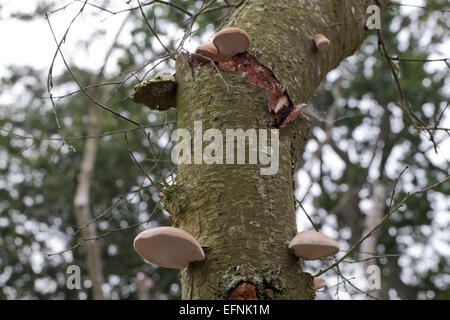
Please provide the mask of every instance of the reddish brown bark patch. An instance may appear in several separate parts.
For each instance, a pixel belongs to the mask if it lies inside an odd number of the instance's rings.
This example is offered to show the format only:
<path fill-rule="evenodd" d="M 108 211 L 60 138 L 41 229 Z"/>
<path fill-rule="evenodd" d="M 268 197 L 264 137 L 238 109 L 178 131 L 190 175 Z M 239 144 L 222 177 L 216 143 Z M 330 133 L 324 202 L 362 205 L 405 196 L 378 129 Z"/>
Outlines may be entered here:
<path fill-rule="evenodd" d="M 245 72 L 248 74 L 247 81 L 258 86 L 269 90 L 269 111 L 274 114 L 274 126 L 279 127 L 291 112 L 294 108 L 292 102 L 284 89 L 271 70 L 256 60 L 257 59 L 246 52 L 232 57 L 230 61 L 215 62 L 217 69 L 222 71 Z M 205 62 L 204 60 L 198 59 L 197 55 L 186 53 L 186 56 L 191 65 L 196 66 L 205 66 L 210 65 L 213 61 Z M 275 115 L 273 110 L 276 106 L 278 101 L 285 94 L 289 100 L 289 106 L 281 110 Z"/>
<path fill-rule="evenodd" d="M 256 286 L 250 283 L 246 282 L 242 282 L 234 289 L 230 291 L 228 295 L 227 300 L 258 300 L 257 291 L 257 290 Z"/>
<path fill-rule="evenodd" d="M 264 88 L 269 89 L 270 97 L 270 104 L 269 106 L 271 111 L 275 107 L 278 101 L 285 93 L 285 91 L 279 82 L 275 77 L 272 71 L 256 60 L 254 57 L 247 53 L 243 53 L 234 57 L 234 61 L 236 66 L 236 72 L 244 72 L 248 73 L 247 81 L 260 87 Z"/>

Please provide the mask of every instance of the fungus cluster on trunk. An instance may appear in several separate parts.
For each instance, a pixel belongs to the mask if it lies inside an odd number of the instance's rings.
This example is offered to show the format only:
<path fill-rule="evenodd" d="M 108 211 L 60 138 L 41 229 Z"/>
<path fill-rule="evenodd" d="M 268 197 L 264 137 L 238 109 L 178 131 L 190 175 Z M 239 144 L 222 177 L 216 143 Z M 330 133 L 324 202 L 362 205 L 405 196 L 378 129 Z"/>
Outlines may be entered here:
<path fill-rule="evenodd" d="M 269 110 L 274 116 L 274 126 L 278 128 L 283 128 L 296 119 L 301 116 L 309 122 L 309 118 L 301 112 L 307 104 L 301 104 L 294 106 L 288 95 L 271 71 L 260 63 L 253 57 L 247 53 L 248 48 L 250 44 L 250 39 L 247 33 L 243 29 L 232 27 L 223 29 L 216 34 L 211 43 L 200 45 L 196 50 L 192 60 L 193 64 L 207 65 L 211 63 L 216 64 L 218 69 L 223 71 L 246 72 L 248 75 L 247 81 L 253 84 L 269 89 L 270 93 L 270 103 Z"/>
<path fill-rule="evenodd" d="M 247 53 L 250 42 L 250 38 L 244 30 L 237 28 L 225 28 L 216 34 L 211 43 L 200 45 L 191 57 L 191 62 L 204 66 L 214 62 L 220 70 L 242 72 L 248 72 L 247 81 L 270 90 L 270 102 L 269 111 L 275 115 L 276 126 L 282 128 L 300 116 L 308 118 L 301 113 L 306 104 L 294 106 L 288 95 L 271 71 Z M 179 228 L 173 227 L 158 227 L 146 230 L 137 235 L 134 241 L 134 248 L 141 257 L 147 261 L 164 268 L 185 269 L 190 263 L 204 261 L 205 254 L 200 243 L 189 233 Z M 177 83 L 173 74 L 162 72 L 136 86 L 130 98 L 137 103 L 143 104 L 152 109 L 162 111 L 176 106 L 176 99 Z M 340 250 L 337 242 L 316 231 L 301 231 L 293 238 L 286 249 L 299 258 L 306 260 L 318 260 L 335 254 Z M 329 48 L 331 42 L 323 35 L 316 35 L 313 39 L 314 46 L 319 50 L 325 50 Z M 327 284 L 323 278 L 314 278 L 314 290 L 322 288 Z"/>
<path fill-rule="evenodd" d="M 137 235 L 134 241 L 134 248 L 142 258 L 149 262 L 164 268 L 183 269 L 187 267 L 191 262 L 202 261 L 206 258 L 201 245 L 191 234 L 179 228 L 171 227 L 158 227 L 146 230 Z M 306 260 L 317 260 L 334 255 L 339 252 L 339 244 L 334 240 L 316 231 L 301 231 L 289 242 L 288 249 L 299 258 Z M 325 280 L 321 278 L 314 278 L 314 289 L 318 290 L 326 286 Z"/>

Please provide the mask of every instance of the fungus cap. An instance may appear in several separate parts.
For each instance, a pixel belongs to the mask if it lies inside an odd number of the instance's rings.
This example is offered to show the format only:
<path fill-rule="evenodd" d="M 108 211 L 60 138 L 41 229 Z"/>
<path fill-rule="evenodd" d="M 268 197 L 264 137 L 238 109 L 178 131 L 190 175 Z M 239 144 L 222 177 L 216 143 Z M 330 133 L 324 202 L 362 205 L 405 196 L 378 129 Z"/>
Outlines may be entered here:
<path fill-rule="evenodd" d="M 331 43 L 329 39 L 327 38 L 322 34 L 318 34 L 314 36 L 313 40 L 316 46 L 319 50 L 327 50 L 330 46 Z"/>
<path fill-rule="evenodd" d="M 314 231 L 302 231 L 297 234 L 289 243 L 289 248 L 294 250 L 296 256 L 306 260 L 316 260 L 336 254 L 339 250 L 339 246 L 337 242 L 318 232 Z"/>
<path fill-rule="evenodd" d="M 322 289 L 322 288 L 326 287 L 326 280 L 322 278 L 314 278 L 313 283 L 314 281 L 314 290 L 316 291 Z"/>
<path fill-rule="evenodd" d="M 195 54 L 200 58 L 206 62 L 210 59 L 214 61 L 218 54 L 217 48 L 211 43 L 209 43 L 207 44 L 201 45 L 196 49 Z"/>
<path fill-rule="evenodd" d="M 224 57 L 230 58 L 240 53 L 247 51 L 250 41 L 248 34 L 243 30 L 239 28 L 233 27 L 225 28 L 220 31 L 215 35 L 213 39 L 213 43 L 216 47 L 218 51 L 220 57 Z"/>
<path fill-rule="evenodd" d="M 167 268 L 180 269 L 187 267 L 190 262 L 199 261 L 204 260 L 205 256 L 201 247 L 197 240 L 189 233 L 181 229 L 173 227 L 159 227 L 146 230 L 137 235 L 134 241 L 134 248 L 142 258 L 156 265 Z"/>
<path fill-rule="evenodd" d="M 207 63 L 207 62 L 216 61 L 226 61 L 230 59 L 229 57 L 223 57 L 218 54 L 218 50 L 214 44 L 212 43 L 209 43 L 201 45 L 196 49 L 195 54 L 201 61 Z"/>

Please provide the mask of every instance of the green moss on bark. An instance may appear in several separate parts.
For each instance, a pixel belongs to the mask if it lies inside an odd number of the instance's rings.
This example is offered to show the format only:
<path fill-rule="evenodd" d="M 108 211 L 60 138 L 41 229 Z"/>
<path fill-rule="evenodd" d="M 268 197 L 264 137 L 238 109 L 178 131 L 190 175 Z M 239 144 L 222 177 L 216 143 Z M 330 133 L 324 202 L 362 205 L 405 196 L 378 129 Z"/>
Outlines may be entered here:
<path fill-rule="evenodd" d="M 171 73 L 165 72 L 160 72 L 155 76 L 140 83 L 135 86 L 130 98 L 133 102 L 145 105 L 151 109 L 156 110 L 163 111 L 176 106 L 176 93 L 177 85 L 175 77 Z"/>

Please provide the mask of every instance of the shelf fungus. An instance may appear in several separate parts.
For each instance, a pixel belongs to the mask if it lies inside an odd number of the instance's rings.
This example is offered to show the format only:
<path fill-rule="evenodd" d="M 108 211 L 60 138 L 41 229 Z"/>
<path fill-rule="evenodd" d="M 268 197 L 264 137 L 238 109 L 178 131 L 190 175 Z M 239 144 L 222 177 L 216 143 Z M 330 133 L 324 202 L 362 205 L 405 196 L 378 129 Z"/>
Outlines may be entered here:
<path fill-rule="evenodd" d="M 339 251 L 339 247 L 338 243 L 334 240 L 318 232 L 314 231 L 302 231 L 297 234 L 289 243 L 289 248 L 292 249 L 297 257 L 307 260 L 316 260 L 334 255 Z"/>
<path fill-rule="evenodd" d="M 175 78 L 170 72 L 160 72 L 155 76 L 144 81 L 136 85 L 130 97 L 133 102 L 145 105 L 146 106 L 153 110 L 164 111 L 170 108 L 176 108 L 176 101 L 177 83 Z"/>
<path fill-rule="evenodd" d="M 331 44 L 330 40 L 322 34 L 318 34 L 313 37 L 313 41 L 318 50 L 325 51 L 323 50 L 328 50 Z"/>
<path fill-rule="evenodd" d="M 138 254 L 147 261 L 162 267 L 176 269 L 182 269 L 188 266 L 192 262 L 205 260 L 205 255 L 202 248 L 197 240 L 189 233 L 181 229 L 173 227 L 158 227 L 146 230 L 137 235 L 134 241 L 134 247 Z"/>
<path fill-rule="evenodd" d="M 225 28 L 214 35 L 213 42 L 214 46 L 217 48 L 219 56 L 221 57 L 230 59 L 238 54 L 246 52 L 248 48 L 250 43 L 250 39 L 247 33 L 243 30 L 239 28 L 233 27 Z"/>
<path fill-rule="evenodd" d="M 234 27 L 225 28 L 214 35 L 213 42 L 201 45 L 196 50 L 194 56 L 198 63 L 203 64 L 207 64 L 213 62 L 224 62 L 231 61 L 234 56 L 247 51 L 250 41 L 248 34 L 242 29 Z"/>
<path fill-rule="evenodd" d="M 195 55 L 199 62 L 204 63 L 208 63 L 221 60 L 219 59 L 217 48 L 211 43 L 207 43 L 209 44 L 200 45 L 197 49 L 196 48 Z"/>

